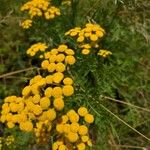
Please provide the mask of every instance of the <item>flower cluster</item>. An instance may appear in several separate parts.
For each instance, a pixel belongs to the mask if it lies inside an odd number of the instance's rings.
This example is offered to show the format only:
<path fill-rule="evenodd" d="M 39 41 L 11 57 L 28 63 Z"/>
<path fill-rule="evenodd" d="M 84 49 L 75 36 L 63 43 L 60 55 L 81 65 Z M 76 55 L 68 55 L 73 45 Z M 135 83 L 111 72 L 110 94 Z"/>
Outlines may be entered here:
<path fill-rule="evenodd" d="M 45 17 L 45 19 L 49 20 L 55 18 L 56 16 L 60 16 L 61 12 L 60 14 L 60 10 L 61 9 L 57 8 L 50 3 L 50 1 L 46 0 L 30 0 L 21 7 L 21 11 L 27 11 L 30 19 L 33 19 L 35 17 Z M 27 29 L 32 26 L 31 21 L 29 23 L 29 19 L 25 20 L 21 25 L 24 29 Z"/>
<path fill-rule="evenodd" d="M 0 150 L 4 147 L 2 146 L 5 145 L 8 147 L 12 145 L 14 143 L 15 139 L 13 135 L 10 135 L 6 137 L 0 137 Z"/>
<path fill-rule="evenodd" d="M 38 42 L 40 43 L 33 44 L 28 50 L 27 48 L 27 54 L 31 56 L 35 56 L 39 51 L 42 52 L 44 52 L 48 47 L 46 44 L 42 43 Z"/>
<path fill-rule="evenodd" d="M 44 55 L 44 59 L 41 64 L 41 65 L 43 69 L 47 69 L 50 72 L 64 72 L 66 70 L 66 66 L 67 64 L 72 65 L 74 64 L 76 60 L 74 56 L 72 55 L 74 55 L 74 51 L 71 49 L 69 49 L 67 45 L 62 45 L 64 44 L 60 45 L 57 49 L 53 49 L 50 51 L 45 53 Z"/>
<path fill-rule="evenodd" d="M 43 140 L 45 139 L 41 137 L 47 132 L 48 136 L 51 128 L 52 121 L 56 119 L 57 113 L 56 111 L 61 111 L 64 107 L 64 96 L 71 96 L 74 92 L 73 85 L 72 87 L 73 82 L 71 78 L 68 77 L 64 78 L 64 74 L 58 72 L 53 75 L 49 75 L 44 78 L 42 76 L 38 75 L 31 79 L 28 86 L 24 87 L 22 91 L 22 97 L 11 96 L 7 97 L 4 99 L 4 103 L 2 106 L 1 116 L 0 121 L 4 123 L 6 122 L 8 127 L 8 128 L 12 128 L 16 125 L 19 125 L 20 130 L 28 132 L 30 132 L 34 131 L 35 134 L 38 139 L 37 140 L 38 142 L 41 138 Z M 59 86 L 54 84 L 61 82 L 61 80 L 63 80 L 64 86 Z"/>
<path fill-rule="evenodd" d="M 14 143 L 15 139 L 13 135 L 9 135 L 11 136 L 7 136 L 7 138 L 5 139 L 5 143 L 8 147 L 9 146 L 13 143 Z"/>
<path fill-rule="evenodd" d="M 32 20 L 31 19 L 27 19 L 21 23 L 21 26 L 25 29 L 27 29 L 31 27 L 32 25 Z"/>
<path fill-rule="evenodd" d="M 107 50 L 101 50 L 103 49 L 99 50 L 98 55 L 99 55 L 105 58 L 106 57 L 113 54 L 111 53 L 113 52 L 111 52 Z"/>
<path fill-rule="evenodd" d="M 84 107 L 80 107 L 77 112 L 74 110 L 73 109 L 67 112 L 67 114 L 62 116 L 61 119 L 61 123 L 59 123 L 56 127 L 57 132 L 61 135 L 57 141 L 53 144 L 53 150 L 57 150 L 61 148 L 59 147 L 63 147 L 66 149 L 71 149 L 76 148 L 79 150 L 84 150 L 86 147 L 86 145 L 91 146 L 92 146 L 92 143 L 89 136 L 88 130 L 88 126 L 86 125 L 84 125 L 86 123 L 86 124 L 90 124 L 94 122 L 94 118 L 93 115 L 89 114 L 87 109 Z M 80 125 L 81 120 L 82 122 L 86 122 L 83 124 L 81 124 Z"/>
<path fill-rule="evenodd" d="M 1 136 L 0 138 L 0 150 L 2 150 L 3 143 L 1 142 L 3 142 L 3 138 Z"/>
<path fill-rule="evenodd" d="M 62 0 L 62 5 L 71 5 L 71 0 Z"/>
<path fill-rule="evenodd" d="M 57 49 L 53 49 L 43 54 L 43 58 L 45 59 L 42 63 L 43 69 L 45 69 L 45 61 L 49 61 L 50 65 L 55 54 L 57 58 L 56 69 L 52 70 L 52 66 L 48 66 L 51 70 L 47 70 L 53 74 L 49 74 L 44 77 L 38 75 L 32 78 L 29 82 L 29 84 L 22 89 L 22 97 L 13 96 L 9 96 L 4 99 L 4 103 L 2 106 L 0 121 L 7 124 L 8 128 L 12 128 L 16 125 L 19 125 L 20 130 L 28 132 L 34 132 L 36 137 L 36 141 L 40 143 L 48 142 L 49 137 L 52 125 L 57 116 L 57 112 L 62 111 L 65 105 L 64 101 L 64 97 L 70 96 L 74 93 L 74 89 L 72 85 L 74 81 L 70 77 L 66 77 L 63 73 L 65 69 L 62 70 L 62 66 L 66 68 L 65 64 L 66 65 L 70 64 L 71 65 L 75 63 L 75 58 L 73 57 L 74 51 L 70 49 L 65 45 L 60 45 Z M 42 43 L 38 43 L 31 46 L 26 52 L 31 56 L 33 56 L 39 51 L 43 52 L 48 47 Z M 66 54 L 67 56 L 63 55 Z M 64 60 L 64 65 L 63 63 Z"/>
<path fill-rule="evenodd" d="M 74 37 L 77 43 L 78 46 L 79 44 L 79 49 L 81 49 L 81 53 L 84 55 L 88 55 L 91 51 L 97 51 L 97 48 L 98 50 L 100 44 L 99 43 L 102 38 L 105 34 L 105 30 L 99 25 L 97 24 L 87 23 L 85 27 L 84 28 L 78 27 L 74 27 L 76 28 L 71 29 L 64 34 L 67 36 Z M 111 54 L 109 53 L 108 55 L 107 53 L 105 57 Z M 100 55 L 100 56 L 104 57 L 104 55 Z"/>

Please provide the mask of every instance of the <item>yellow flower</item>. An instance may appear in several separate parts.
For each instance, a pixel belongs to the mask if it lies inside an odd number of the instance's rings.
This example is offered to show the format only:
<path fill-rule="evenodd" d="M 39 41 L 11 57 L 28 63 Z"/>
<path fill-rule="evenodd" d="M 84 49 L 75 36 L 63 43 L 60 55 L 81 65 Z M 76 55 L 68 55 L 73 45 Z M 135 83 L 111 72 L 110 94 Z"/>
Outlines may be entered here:
<path fill-rule="evenodd" d="M 54 63 L 57 59 L 57 55 L 55 54 L 51 54 L 50 58 L 49 59 L 50 63 Z M 55 52 L 55 50 L 52 51 Z M 56 52 L 57 54 L 57 51 Z"/>
<path fill-rule="evenodd" d="M 51 121 L 53 121 L 56 117 L 56 113 L 54 109 L 50 109 L 45 113 L 47 114 L 47 118 Z"/>
<path fill-rule="evenodd" d="M 45 89 L 44 94 L 46 97 L 51 97 L 52 95 L 52 90 L 54 90 L 50 87 L 49 87 Z"/>
<path fill-rule="evenodd" d="M 42 113 L 42 109 L 41 106 L 37 105 L 34 105 L 32 109 L 34 114 L 36 115 L 40 115 Z"/>
<path fill-rule="evenodd" d="M 63 115 L 61 118 L 62 120 L 62 124 L 68 123 L 67 122 L 69 119 L 67 115 Z"/>
<path fill-rule="evenodd" d="M 5 102 L 15 102 L 15 101 L 17 97 L 15 96 L 9 96 L 5 98 L 4 101 Z"/>
<path fill-rule="evenodd" d="M 10 107 L 11 112 L 17 112 L 18 110 L 18 105 L 14 103 L 10 103 L 9 107 Z"/>
<path fill-rule="evenodd" d="M 84 143 L 79 143 L 77 146 L 78 150 L 85 150 L 86 147 Z"/>
<path fill-rule="evenodd" d="M 99 50 L 98 55 L 99 55 L 105 58 L 106 57 L 110 55 L 112 55 L 112 53 L 110 51 L 106 50 Z"/>
<path fill-rule="evenodd" d="M 102 37 L 104 36 L 104 32 L 100 31 L 96 31 L 96 35 L 101 38 Z"/>
<path fill-rule="evenodd" d="M 49 65 L 49 61 L 48 60 L 44 60 L 41 64 L 41 66 L 43 69 L 47 69 Z"/>
<path fill-rule="evenodd" d="M 64 74 L 60 72 L 55 73 L 53 75 L 53 79 L 54 83 L 60 83 L 64 77 Z"/>
<path fill-rule="evenodd" d="M 38 42 L 40 43 L 33 44 L 28 50 L 27 48 L 27 54 L 31 56 L 33 56 L 39 51 L 43 52 L 43 50 L 44 52 L 47 48 L 46 44 L 42 43 Z"/>
<path fill-rule="evenodd" d="M 66 150 L 68 148 L 64 145 L 60 145 L 59 148 L 59 150 Z"/>
<path fill-rule="evenodd" d="M 63 62 L 65 58 L 65 55 L 63 54 L 58 54 L 56 57 L 56 61 L 59 62 Z"/>
<path fill-rule="evenodd" d="M 90 138 L 86 135 L 82 136 L 81 138 L 84 143 L 88 141 L 89 139 Z"/>
<path fill-rule="evenodd" d="M 84 36 L 80 36 L 77 38 L 77 42 L 83 42 L 84 40 Z"/>
<path fill-rule="evenodd" d="M 85 125 L 81 125 L 79 128 L 78 133 L 81 135 L 86 135 L 88 133 L 88 129 Z"/>
<path fill-rule="evenodd" d="M 89 44 L 83 44 L 82 46 L 81 44 L 81 48 L 90 49 L 91 47 L 91 45 Z"/>
<path fill-rule="evenodd" d="M 70 33 L 70 36 L 74 37 L 75 36 L 79 33 L 75 31 L 74 31 Z"/>
<path fill-rule="evenodd" d="M 58 124 L 56 127 L 56 131 L 60 133 L 63 133 L 63 124 Z"/>
<path fill-rule="evenodd" d="M 22 91 L 22 95 L 24 96 L 28 96 L 29 95 L 31 91 L 31 87 L 30 86 L 26 86 Z"/>
<path fill-rule="evenodd" d="M 2 115 L 9 113 L 10 111 L 10 105 L 9 107 L 8 103 L 4 103 L 2 106 L 2 109 L 1 114 L 4 114 Z M 15 107 L 14 111 L 15 109 L 15 113 L 17 109 Z M 15 106 L 16 106 L 16 105 L 15 104 Z"/>
<path fill-rule="evenodd" d="M 93 123 L 94 121 L 94 119 L 93 115 L 89 114 L 86 114 L 84 118 L 87 123 Z"/>
<path fill-rule="evenodd" d="M 54 72 L 56 68 L 56 64 L 54 63 L 50 63 L 47 67 L 48 71 L 50 72 Z"/>
<path fill-rule="evenodd" d="M 78 114 L 83 117 L 88 113 L 88 112 L 87 108 L 83 107 L 80 107 L 78 110 Z"/>
<path fill-rule="evenodd" d="M 33 80 L 35 81 L 32 83 L 36 83 L 42 79 L 42 76 L 40 75 L 35 75 L 37 76 L 34 76 Z"/>
<path fill-rule="evenodd" d="M 52 48 L 50 52 L 51 54 L 56 56 L 58 53 L 58 49 L 54 48 L 53 50 Z"/>
<path fill-rule="evenodd" d="M 62 63 L 57 63 L 56 66 L 56 71 L 59 72 L 64 72 L 66 70 L 66 66 Z"/>
<path fill-rule="evenodd" d="M 8 147 L 9 146 L 13 143 L 15 139 L 14 139 L 13 135 L 11 135 L 7 137 L 6 136 L 5 143 Z"/>
<path fill-rule="evenodd" d="M 56 98 L 63 96 L 62 95 L 62 88 L 60 87 L 54 87 L 52 90 L 52 96 Z"/>
<path fill-rule="evenodd" d="M 71 131 L 75 133 L 77 133 L 79 129 L 79 124 L 77 123 L 72 123 L 70 126 Z"/>
<path fill-rule="evenodd" d="M 20 123 L 20 129 L 27 132 L 31 132 L 33 129 L 33 125 L 31 121 L 28 121 Z"/>
<path fill-rule="evenodd" d="M 64 77 L 63 83 L 66 85 L 72 85 L 73 84 L 73 80 L 71 78 L 67 77 L 65 79 Z"/>
<path fill-rule="evenodd" d="M 90 37 L 92 34 L 88 32 L 89 33 L 85 33 L 84 36 L 86 37 Z"/>
<path fill-rule="evenodd" d="M 12 113 L 8 113 L 6 116 L 6 120 L 9 122 L 10 121 L 11 123 L 12 119 L 12 115 L 13 117 Z"/>
<path fill-rule="evenodd" d="M 58 109 L 59 111 L 63 109 L 64 107 L 64 102 L 62 98 L 58 98 L 54 99 L 54 100 L 53 104 L 57 111 Z"/>
<path fill-rule="evenodd" d="M 40 88 L 40 86 L 45 86 L 46 84 L 46 80 L 47 79 L 43 78 L 41 80 L 37 82 L 37 84 Z"/>
<path fill-rule="evenodd" d="M 71 115 L 77 113 L 72 109 L 67 112 L 67 116 L 70 117 Z"/>
<path fill-rule="evenodd" d="M 67 136 L 69 141 L 72 143 L 76 142 L 78 139 L 79 138 L 77 133 L 69 132 Z"/>
<path fill-rule="evenodd" d="M 63 52 L 69 47 L 66 45 L 59 45 L 58 50 L 59 52 Z"/>
<path fill-rule="evenodd" d="M 1 115 L 0 120 L 3 124 L 6 120 L 6 115 Z"/>
<path fill-rule="evenodd" d="M 76 58 L 75 60 L 74 56 L 66 56 L 65 61 L 67 64 L 72 65 L 76 62 Z"/>
<path fill-rule="evenodd" d="M 31 27 L 32 25 L 32 20 L 28 19 L 24 21 L 21 23 L 22 28 L 27 29 Z"/>
<path fill-rule="evenodd" d="M 66 96 L 70 96 L 74 93 L 74 89 L 73 86 L 69 85 L 64 85 L 66 86 L 63 86 L 62 90 L 64 95 Z"/>
<path fill-rule="evenodd" d="M 52 84 L 53 82 L 53 75 L 50 75 L 46 76 L 45 80 L 46 78 L 46 83 L 48 84 Z"/>
<path fill-rule="evenodd" d="M 7 123 L 8 128 L 12 128 L 16 125 L 12 122 L 7 122 Z"/>
<path fill-rule="evenodd" d="M 88 146 L 92 147 L 92 143 L 91 140 L 88 140 L 87 143 Z"/>
<path fill-rule="evenodd" d="M 75 123 L 79 121 L 79 117 L 77 113 L 73 113 L 73 114 L 69 116 L 69 120 L 73 123 Z"/>
<path fill-rule="evenodd" d="M 48 108 L 50 105 L 50 99 L 47 97 L 43 97 L 42 99 L 41 97 L 40 104 L 40 105 L 43 110 L 48 109 Z"/>
<path fill-rule="evenodd" d="M 54 144 L 53 142 L 52 149 L 53 150 L 58 150 L 58 146 L 59 147 L 57 142 L 55 142 Z"/>
<path fill-rule="evenodd" d="M 90 52 L 90 50 L 88 49 L 83 49 L 82 52 L 83 55 L 88 55 Z"/>
<path fill-rule="evenodd" d="M 36 104 L 39 103 L 41 98 L 39 94 L 37 94 L 33 96 L 32 101 L 32 102 Z"/>
<path fill-rule="evenodd" d="M 74 55 L 76 53 L 71 49 L 66 49 L 65 52 L 67 55 Z"/>
<path fill-rule="evenodd" d="M 67 134 L 70 132 L 70 124 L 64 124 L 63 127 L 63 132 Z"/>
<path fill-rule="evenodd" d="M 90 37 L 91 41 L 92 41 L 94 42 L 98 40 L 98 36 L 94 34 L 93 33 Z"/>
<path fill-rule="evenodd" d="M 31 90 L 34 95 L 39 94 L 40 91 L 39 88 L 38 84 L 34 84 L 31 86 Z"/>

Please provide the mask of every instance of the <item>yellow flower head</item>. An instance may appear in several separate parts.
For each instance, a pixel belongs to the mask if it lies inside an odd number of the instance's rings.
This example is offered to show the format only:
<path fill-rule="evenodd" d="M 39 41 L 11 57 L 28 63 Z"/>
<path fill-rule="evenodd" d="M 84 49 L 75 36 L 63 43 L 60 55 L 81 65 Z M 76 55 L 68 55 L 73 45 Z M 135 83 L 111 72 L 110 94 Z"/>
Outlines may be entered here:
<path fill-rule="evenodd" d="M 43 110 L 48 109 L 50 105 L 50 99 L 48 97 L 44 97 L 40 99 L 40 105 Z"/>
<path fill-rule="evenodd" d="M 94 121 L 94 119 L 93 115 L 89 114 L 86 114 L 84 118 L 87 123 L 93 123 Z"/>
<path fill-rule="evenodd" d="M 83 117 L 87 114 L 88 114 L 88 112 L 87 108 L 83 107 L 80 107 L 78 110 L 78 114 Z"/>
<path fill-rule="evenodd" d="M 81 135 L 86 135 L 88 133 L 88 129 L 85 125 L 81 125 L 79 128 L 78 133 Z"/>
<path fill-rule="evenodd" d="M 79 137 L 77 133 L 71 132 L 69 132 L 67 136 L 69 141 L 72 143 L 76 142 L 77 141 Z"/>
<path fill-rule="evenodd" d="M 111 52 L 107 50 L 99 50 L 98 55 L 103 57 L 104 58 L 109 57 L 107 56 L 112 55 L 112 52 Z"/>
<path fill-rule="evenodd" d="M 54 104 L 55 109 L 59 111 L 63 109 L 64 107 L 64 102 L 62 98 L 61 97 L 59 98 L 54 99 L 53 106 Z"/>
<path fill-rule="evenodd" d="M 73 86 L 69 85 L 65 85 L 65 87 L 64 85 L 62 89 L 64 96 L 70 96 L 74 93 L 74 89 Z"/>

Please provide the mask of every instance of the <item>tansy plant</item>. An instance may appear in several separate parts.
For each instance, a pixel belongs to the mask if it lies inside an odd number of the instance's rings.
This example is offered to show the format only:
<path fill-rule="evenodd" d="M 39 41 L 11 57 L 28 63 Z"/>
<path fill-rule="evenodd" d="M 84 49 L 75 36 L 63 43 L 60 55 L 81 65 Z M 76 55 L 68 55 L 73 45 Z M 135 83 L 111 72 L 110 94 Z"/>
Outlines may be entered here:
<path fill-rule="evenodd" d="M 32 45 L 27 49 L 26 53 L 31 57 L 37 57 L 41 63 L 41 68 L 44 72 L 44 74 L 34 76 L 22 90 L 22 95 L 18 96 L 13 95 L 5 98 L 2 107 L 0 119 L 1 122 L 7 125 L 8 128 L 12 128 L 16 127 L 20 130 L 26 132 L 32 132 L 35 137 L 35 142 L 39 144 L 48 143 L 50 142 L 51 138 L 53 138 L 52 149 L 55 150 L 74 150 L 72 149 L 84 150 L 87 146 L 92 147 L 92 140 L 90 139 L 89 132 L 90 124 L 94 123 L 94 117 L 88 110 L 85 106 L 79 106 L 79 108 L 73 108 L 70 110 L 65 106 L 68 101 L 69 97 L 72 98 L 76 96 L 74 84 L 76 84 L 72 77 L 68 72 L 68 71 L 72 69 L 71 65 L 72 66 L 78 63 L 77 55 L 81 54 L 85 55 L 89 55 L 92 53 L 96 54 L 105 58 L 113 53 L 109 51 L 101 49 L 100 44 L 102 38 L 105 34 L 105 30 L 101 26 L 97 24 L 87 23 L 84 28 L 78 27 L 71 29 L 65 33 L 64 37 L 69 39 L 72 38 L 76 44 L 75 48 L 70 47 L 70 42 L 63 43 L 55 47 L 52 47 L 46 43 L 39 42 Z M 29 18 L 22 23 L 22 27 L 26 29 L 30 28 L 34 19 L 38 17 L 43 17 L 48 20 L 53 19 L 61 14 L 60 9 L 55 7 L 50 1 L 44 0 L 33 0 L 29 1 L 21 7 L 21 11 L 26 11 L 29 17 Z M 69 2 L 65 0 L 63 4 L 67 3 Z"/>

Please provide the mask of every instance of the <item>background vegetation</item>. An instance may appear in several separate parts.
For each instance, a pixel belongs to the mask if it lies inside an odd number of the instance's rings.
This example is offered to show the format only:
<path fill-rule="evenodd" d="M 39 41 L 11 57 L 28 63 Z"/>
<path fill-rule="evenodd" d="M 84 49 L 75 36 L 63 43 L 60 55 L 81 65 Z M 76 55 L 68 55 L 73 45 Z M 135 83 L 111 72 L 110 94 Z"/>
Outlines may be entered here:
<path fill-rule="evenodd" d="M 14 94 L 19 95 L 23 87 L 33 75 L 40 73 L 39 69 L 35 68 L 37 63 L 36 59 L 31 60 L 26 54 L 26 49 L 33 43 L 40 41 L 45 41 L 55 46 L 64 41 L 61 35 L 71 27 L 84 25 L 87 22 L 96 22 L 106 29 L 107 34 L 102 42 L 104 48 L 112 51 L 113 55 L 107 60 L 100 60 L 99 64 L 96 64 L 96 60 L 90 56 L 82 66 L 75 65 L 74 71 L 70 72 L 76 81 L 76 86 L 78 89 L 79 98 L 78 96 L 79 105 L 83 103 L 82 99 L 84 99 L 84 104 L 90 106 L 91 110 L 96 117 L 95 125 L 91 127 L 90 133 L 94 143 L 94 147 L 91 149 L 102 150 L 139 149 L 148 150 L 150 147 L 150 108 L 149 93 L 150 89 L 149 82 L 149 74 L 150 66 L 149 61 L 150 55 L 149 51 L 150 45 L 150 17 L 150 4 L 149 0 L 79 0 L 73 0 L 74 5 L 64 13 L 63 17 L 57 19 L 51 23 L 45 23 L 41 28 L 40 24 L 27 32 L 20 28 L 19 25 L 24 16 L 19 10 L 20 6 L 26 1 L 24 0 L 17 1 L 9 0 L 0 1 L 0 85 L 0 103 L 2 103 L 4 97 Z M 31 148 L 26 145 L 29 145 L 30 135 L 21 134 L 14 131 L 13 135 L 21 137 L 18 143 L 16 144 L 18 148 L 25 147 L 29 150 Z M 1 125 L 1 135 L 9 134 L 9 131 L 4 132 Z M 134 129 L 138 130 L 142 135 L 142 136 L 134 130 Z M 143 107 L 138 109 L 136 106 Z M 130 106 L 131 102 L 134 106 Z"/>

